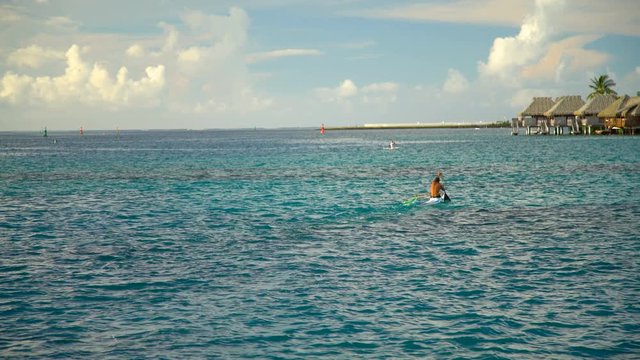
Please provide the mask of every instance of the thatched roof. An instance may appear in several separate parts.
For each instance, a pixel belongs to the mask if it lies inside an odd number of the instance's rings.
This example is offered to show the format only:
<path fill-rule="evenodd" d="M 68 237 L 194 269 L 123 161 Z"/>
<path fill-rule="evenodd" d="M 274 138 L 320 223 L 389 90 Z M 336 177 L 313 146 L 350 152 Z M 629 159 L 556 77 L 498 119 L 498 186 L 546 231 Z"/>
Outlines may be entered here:
<path fill-rule="evenodd" d="M 591 116 L 596 115 L 616 100 L 615 96 L 611 94 L 597 94 L 585 103 L 581 108 L 574 112 L 574 115 L 579 116 Z"/>
<path fill-rule="evenodd" d="M 544 116 L 544 113 L 551 108 L 555 104 L 553 100 L 549 97 L 534 97 L 532 103 L 520 113 L 519 112 L 519 116 L 523 117 L 527 116 L 538 117 Z"/>
<path fill-rule="evenodd" d="M 635 116 L 640 115 L 640 97 L 638 96 L 636 97 L 631 97 L 624 105 L 624 107 L 616 114 L 620 117 Z"/>
<path fill-rule="evenodd" d="M 627 117 L 632 116 L 636 117 L 640 117 L 640 104 L 636 106 L 624 115 Z"/>
<path fill-rule="evenodd" d="M 616 118 L 618 113 L 623 109 L 627 101 L 630 99 L 628 95 L 624 95 L 616 100 L 604 109 L 598 113 L 597 117 L 604 118 Z"/>
<path fill-rule="evenodd" d="M 585 103 L 580 96 L 563 96 L 558 98 L 553 106 L 543 114 L 548 117 L 561 116 L 573 116 L 575 111 L 582 107 Z"/>

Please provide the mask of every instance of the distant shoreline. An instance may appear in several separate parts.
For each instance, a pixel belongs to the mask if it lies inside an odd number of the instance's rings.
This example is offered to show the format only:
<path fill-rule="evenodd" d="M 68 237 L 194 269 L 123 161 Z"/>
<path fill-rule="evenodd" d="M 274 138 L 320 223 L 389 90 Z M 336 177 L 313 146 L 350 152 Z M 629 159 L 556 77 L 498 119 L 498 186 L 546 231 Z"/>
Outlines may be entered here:
<path fill-rule="evenodd" d="M 347 126 L 324 126 L 325 130 L 329 131 L 346 130 L 376 130 L 399 129 L 450 129 L 489 128 L 509 128 L 510 125 L 506 123 L 490 123 L 474 124 L 431 123 L 427 124 L 371 124 Z M 277 127 L 273 128 L 261 127 L 239 128 L 210 128 L 196 129 L 176 128 L 134 129 L 129 129 L 125 128 L 115 129 L 84 129 L 84 134 L 87 135 L 99 133 L 136 132 L 161 132 L 184 131 L 243 131 L 296 130 L 310 130 L 315 131 L 321 128 L 311 126 L 309 127 Z M 19 133 L 37 133 L 41 134 L 43 130 L 17 130 L 0 130 L 0 134 Z M 78 133 L 79 129 L 48 129 L 49 134 L 58 133 Z"/>
<path fill-rule="evenodd" d="M 374 124 L 358 126 L 345 126 L 325 127 L 325 130 L 329 131 L 344 130 L 376 130 L 399 129 L 455 129 L 459 128 L 463 129 L 474 128 L 508 128 L 511 126 L 507 123 L 498 123 L 476 124 L 441 124 L 436 123 L 432 124 Z"/>

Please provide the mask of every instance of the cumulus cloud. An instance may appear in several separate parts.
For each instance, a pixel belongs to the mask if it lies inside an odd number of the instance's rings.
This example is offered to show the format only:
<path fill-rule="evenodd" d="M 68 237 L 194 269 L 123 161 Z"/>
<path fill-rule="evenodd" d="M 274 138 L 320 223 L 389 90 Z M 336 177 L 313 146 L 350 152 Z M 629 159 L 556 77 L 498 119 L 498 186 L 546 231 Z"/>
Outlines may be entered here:
<path fill-rule="evenodd" d="M 347 79 L 339 83 L 341 84 L 334 88 L 320 88 L 316 89 L 316 93 L 319 98 L 323 101 L 328 102 L 341 102 L 358 94 L 358 88 L 352 80 Z"/>
<path fill-rule="evenodd" d="M 389 82 L 374 83 L 363 86 L 360 89 L 351 79 L 345 79 L 337 87 L 331 88 L 319 88 L 315 90 L 317 96 L 324 102 L 332 102 L 341 103 L 353 100 L 357 100 L 366 103 L 378 103 L 382 104 L 396 101 L 397 97 L 397 93 L 399 86 L 397 83 Z"/>
<path fill-rule="evenodd" d="M 276 59 L 281 58 L 289 57 L 312 56 L 318 56 L 324 54 L 320 51 L 315 49 L 281 49 L 277 50 L 265 52 L 255 53 L 248 55 L 246 59 L 248 63 L 254 63 Z"/>
<path fill-rule="evenodd" d="M 220 15 L 210 15 L 200 12 L 192 11 L 183 16 L 183 20 L 192 33 L 197 31 L 197 39 L 185 34 L 185 42 L 196 42 L 198 45 L 187 45 L 181 43 L 177 50 L 177 56 L 178 64 L 183 72 L 192 73 L 198 71 L 213 71 L 221 75 L 220 70 L 227 71 L 233 66 L 234 71 L 246 72 L 239 64 L 243 62 L 245 56 L 244 49 L 246 42 L 249 23 L 248 16 L 241 8 L 231 8 L 228 16 Z"/>
<path fill-rule="evenodd" d="M 449 69 L 447 78 L 443 86 L 443 91 L 450 93 L 459 93 L 464 91 L 468 89 L 469 83 L 462 73 L 457 70 L 453 69 Z"/>
<path fill-rule="evenodd" d="M 164 44 L 162 48 L 162 53 L 167 53 L 172 51 L 178 41 L 178 30 L 172 25 L 161 22 L 158 26 L 164 30 L 165 34 L 165 40 Z"/>
<path fill-rule="evenodd" d="M 145 56 L 145 49 L 139 44 L 132 44 L 126 51 L 126 55 L 133 58 L 141 58 Z"/>
<path fill-rule="evenodd" d="M 136 99 L 138 106 L 142 100 L 150 100 L 164 88 L 165 82 L 163 65 L 146 67 L 145 76 L 138 80 L 129 79 L 127 67 L 121 67 L 115 79 L 111 78 L 107 70 L 102 65 L 95 63 L 92 68 L 81 58 L 79 45 L 73 44 L 66 53 L 66 68 L 64 74 L 54 77 L 46 76 L 34 77 L 26 75 L 20 75 L 10 72 L 4 75 L 1 82 L 0 99 L 14 104 L 24 102 L 31 104 L 55 104 L 69 102 L 91 104 L 100 103 L 114 105 L 125 105 Z"/>
<path fill-rule="evenodd" d="M 488 59 L 486 63 L 482 62 L 478 63 L 478 70 L 481 76 L 496 78 L 505 82 L 513 82 L 521 67 L 531 63 L 539 59 L 542 55 L 546 48 L 550 30 L 552 26 L 547 17 L 547 13 L 552 7 L 557 6 L 559 3 L 552 0 L 536 0 L 536 5 L 534 14 L 526 17 L 517 36 L 511 37 L 496 38 L 490 51 Z"/>
<path fill-rule="evenodd" d="M 231 8 L 228 15 L 212 15 L 197 11 L 186 12 L 181 18 L 187 31 L 175 34 L 181 39 L 174 48 L 175 58 L 171 76 L 174 103 L 170 105 L 175 111 L 198 114 L 216 113 L 235 114 L 244 114 L 270 108 L 274 102 L 272 98 L 263 96 L 256 92 L 253 79 L 248 71 L 245 60 L 247 56 L 245 47 L 248 36 L 250 21 L 245 11 L 239 8 Z"/>
<path fill-rule="evenodd" d="M 580 35 L 561 40 L 548 45 L 546 54 L 537 62 L 523 66 L 520 73 L 524 79 L 541 81 L 542 80 L 559 82 L 562 81 L 562 75 L 580 72 L 584 72 L 590 69 L 597 68 L 604 64 L 610 59 L 610 55 L 593 50 L 585 49 L 584 46 L 600 38 L 600 36 L 594 36 Z"/>
<path fill-rule="evenodd" d="M 32 45 L 25 48 L 18 49 L 9 54 L 7 59 L 7 63 L 14 66 L 21 67 L 38 68 L 45 63 L 56 60 L 64 59 L 65 55 L 64 52 L 41 47 L 37 45 Z"/>
<path fill-rule="evenodd" d="M 478 62 L 478 72 L 480 79 L 494 87 L 501 86 L 523 88 L 555 88 L 557 84 L 581 77 L 586 73 L 605 64 L 610 58 L 609 54 L 585 48 L 591 43 L 601 38 L 601 35 L 578 35 L 562 38 L 562 34 L 554 26 L 558 24 L 559 15 L 566 13 L 563 1 L 543 0 L 536 0 L 534 11 L 524 19 L 519 32 L 516 36 L 495 38 L 486 62 Z M 511 97 L 518 94 L 511 93 Z M 518 100 L 513 103 L 522 103 Z"/>
<path fill-rule="evenodd" d="M 334 92 L 335 92 L 338 97 L 342 98 L 346 98 L 354 96 L 357 94 L 358 90 L 357 86 L 354 84 L 352 80 L 348 79 L 342 82 L 339 87 L 336 88 Z"/>
<path fill-rule="evenodd" d="M 197 47 L 194 46 L 181 51 L 178 54 L 178 61 L 186 63 L 196 63 L 201 61 L 204 55 L 207 51 L 207 48 Z"/>
<path fill-rule="evenodd" d="M 250 24 L 250 20 L 248 15 L 243 9 L 236 7 L 229 8 L 229 15 L 206 14 L 200 11 L 190 11 L 181 16 L 182 22 L 193 32 L 197 32 L 201 37 L 210 39 L 217 42 L 236 44 L 245 44 L 248 35 L 247 30 Z"/>
<path fill-rule="evenodd" d="M 7 58 L 6 63 L 14 67 L 0 79 L 0 101 L 17 106 L 33 105 L 62 107 L 77 104 L 83 104 L 91 106 L 104 105 L 111 109 L 122 109 L 138 106 L 158 106 L 166 110 L 192 114 L 222 113 L 229 114 L 244 114 L 269 108 L 274 104 L 274 100 L 255 91 L 255 79 L 249 72 L 245 61 L 247 54 L 245 48 L 250 23 L 248 15 L 241 8 L 231 8 L 227 14 L 217 15 L 194 11 L 184 13 L 179 24 L 161 22 L 157 25 L 163 32 L 156 36 L 142 36 L 135 39 L 124 52 L 126 62 L 114 68 L 112 64 L 121 58 L 110 54 L 104 49 L 117 49 L 118 35 L 100 37 L 101 41 L 113 39 L 113 43 L 104 44 L 99 41 L 91 40 L 91 52 L 82 52 L 79 45 L 69 46 L 67 53 L 34 45 L 13 51 Z M 293 51 L 265 54 L 272 57 L 314 55 L 315 51 Z M 59 18 L 43 26 L 70 24 L 66 18 Z M 37 75 L 28 72 L 23 69 L 38 69 Z M 50 72 L 61 67 L 65 69 L 63 73 Z M 98 56 L 90 61 L 83 59 L 90 56 Z M 141 74 L 137 79 L 134 73 Z"/>

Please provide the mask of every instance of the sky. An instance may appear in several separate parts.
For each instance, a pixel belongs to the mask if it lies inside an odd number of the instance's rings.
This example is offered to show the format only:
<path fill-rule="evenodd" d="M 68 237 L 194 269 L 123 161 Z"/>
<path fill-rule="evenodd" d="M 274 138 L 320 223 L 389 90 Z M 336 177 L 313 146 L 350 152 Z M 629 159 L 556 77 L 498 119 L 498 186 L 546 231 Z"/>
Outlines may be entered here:
<path fill-rule="evenodd" d="M 350 126 L 371 123 L 473 123 L 503 121 L 514 117 L 537 96 L 588 95 L 590 79 L 605 73 L 615 81 L 618 94 L 636 95 L 640 88 L 640 25 L 637 0 L 426 0 L 422 1 L 342 0 L 206 0 L 199 1 L 137 0 L 133 1 L 51 0 L 0 0 L 0 131 L 28 130 L 121 129 L 203 129 Z"/>

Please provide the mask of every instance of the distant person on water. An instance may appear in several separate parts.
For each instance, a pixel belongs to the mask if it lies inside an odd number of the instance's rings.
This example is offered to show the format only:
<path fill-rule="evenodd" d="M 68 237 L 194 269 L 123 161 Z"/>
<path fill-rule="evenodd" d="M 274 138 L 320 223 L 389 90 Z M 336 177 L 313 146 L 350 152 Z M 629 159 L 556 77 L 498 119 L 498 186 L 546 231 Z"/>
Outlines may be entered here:
<path fill-rule="evenodd" d="M 435 177 L 432 181 L 430 187 L 430 196 L 433 198 L 438 197 L 442 196 L 441 195 L 445 190 L 445 189 L 441 182 L 442 172 L 437 172 Z"/>

